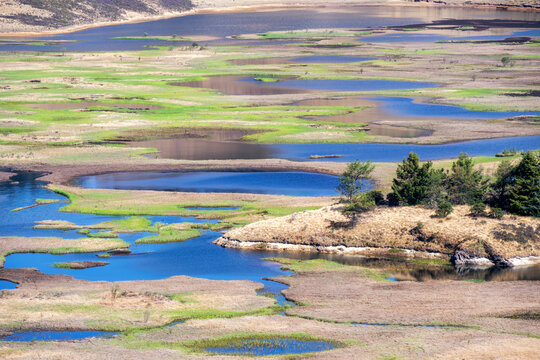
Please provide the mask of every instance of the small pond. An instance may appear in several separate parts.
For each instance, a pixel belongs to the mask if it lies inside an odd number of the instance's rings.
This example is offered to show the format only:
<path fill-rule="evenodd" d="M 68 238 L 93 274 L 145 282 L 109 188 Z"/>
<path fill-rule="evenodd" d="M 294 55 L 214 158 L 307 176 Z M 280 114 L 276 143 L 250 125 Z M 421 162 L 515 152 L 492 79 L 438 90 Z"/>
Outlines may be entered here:
<path fill-rule="evenodd" d="M 204 349 L 205 351 L 220 354 L 238 354 L 258 356 L 296 354 L 325 351 L 333 349 L 337 346 L 329 342 L 308 340 L 300 340 L 289 338 L 254 338 L 250 339 L 233 340 L 230 344 L 222 346 L 208 347 Z"/>
<path fill-rule="evenodd" d="M 304 172 L 286 171 L 198 171 L 181 172 L 177 171 L 169 172 L 149 171 L 147 172 L 120 172 L 80 177 L 75 181 L 79 185 L 86 188 L 103 188 L 112 189 L 199 192 L 255 193 L 300 196 L 330 196 L 337 195 L 335 189 L 338 184 L 338 177 L 330 175 Z"/>
<path fill-rule="evenodd" d="M 111 338 L 119 333 L 114 332 L 92 331 L 22 331 L 20 332 L 15 332 L 11 335 L 1 338 L 1 341 L 18 342 L 45 341 L 66 341 L 93 338 Z"/>

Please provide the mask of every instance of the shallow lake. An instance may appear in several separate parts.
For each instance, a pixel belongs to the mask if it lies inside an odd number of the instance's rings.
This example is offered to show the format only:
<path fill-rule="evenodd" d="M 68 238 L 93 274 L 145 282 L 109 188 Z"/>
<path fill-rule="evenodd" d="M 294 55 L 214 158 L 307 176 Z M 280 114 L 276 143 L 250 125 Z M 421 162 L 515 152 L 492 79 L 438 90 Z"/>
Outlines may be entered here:
<path fill-rule="evenodd" d="M 194 192 L 214 192 L 270 194 L 300 196 L 330 196 L 337 195 L 335 189 L 338 184 L 338 177 L 329 175 L 304 172 L 284 171 L 242 171 L 234 172 L 230 171 L 178 172 L 123 172 L 86 176 L 76 179 L 76 184 L 86 188 L 96 188 L 142 190 L 156 190 Z"/>
<path fill-rule="evenodd" d="M 434 7 L 404 7 L 399 9 L 388 6 L 371 6 L 369 7 L 351 7 L 346 10 L 329 8 L 322 9 L 294 9 L 254 12 L 199 14 L 146 22 L 98 27 L 71 33 L 38 38 L 45 41 L 64 40 L 74 40 L 78 42 L 49 46 L 16 46 L 8 45 L 0 46 L 0 51 L 22 50 L 27 51 L 85 51 L 107 51 L 140 50 L 150 45 L 174 45 L 175 43 L 153 40 L 120 40 L 113 37 L 142 36 L 146 33 L 150 36 L 171 36 L 175 34 L 184 37 L 203 35 L 215 37 L 215 41 L 205 41 L 201 43 L 216 44 L 225 43 L 234 45 L 236 41 L 246 44 L 250 42 L 243 40 L 224 39 L 228 37 L 241 34 L 324 28 L 370 28 L 382 26 L 404 25 L 450 18 L 457 19 L 509 19 L 529 21 L 539 21 L 540 15 L 534 12 L 503 11 L 492 9 L 470 9 Z M 275 41 L 266 40 L 267 44 Z M 191 41 L 179 44 L 190 44 Z"/>

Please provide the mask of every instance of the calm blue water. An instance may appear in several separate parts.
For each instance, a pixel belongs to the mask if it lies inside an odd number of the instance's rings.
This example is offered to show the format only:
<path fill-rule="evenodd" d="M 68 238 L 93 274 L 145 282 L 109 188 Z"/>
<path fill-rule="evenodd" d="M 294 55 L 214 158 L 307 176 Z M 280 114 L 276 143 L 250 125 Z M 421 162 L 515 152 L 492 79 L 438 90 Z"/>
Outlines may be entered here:
<path fill-rule="evenodd" d="M 205 41 L 204 44 L 220 43 L 223 39 L 234 35 L 303 29 L 360 27 L 394 25 L 404 25 L 408 23 L 418 22 L 417 15 L 413 11 L 396 18 L 392 12 L 383 8 L 364 11 L 360 9 L 347 12 L 321 12 L 311 9 L 259 12 L 246 12 L 219 14 L 200 14 L 140 23 L 107 26 L 89 29 L 72 33 L 39 38 L 46 41 L 61 40 L 75 40 L 79 42 L 64 44 L 57 46 L 16 46 L 10 45 L 0 46 L 0 51 L 60 51 L 64 48 L 68 51 L 108 51 L 141 50 L 148 45 L 175 45 L 168 42 L 152 40 L 127 40 L 111 39 L 115 37 L 143 36 L 145 32 L 150 36 L 164 36 L 176 34 L 183 37 L 187 37 L 195 35 L 206 35 L 218 37 L 219 41 Z M 227 39 L 228 43 L 235 40 Z"/>
<path fill-rule="evenodd" d="M 92 215 L 94 214 L 64 213 L 59 211 L 63 206 L 67 205 L 65 197 L 43 188 L 44 183 L 32 180 L 38 175 L 22 173 L 12 179 L 20 184 L 5 183 L 0 186 L 0 227 L 0 236 L 10 236 L 41 237 L 46 236 L 59 237 L 67 239 L 84 238 L 85 236 L 74 231 L 52 230 L 42 230 L 32 229 L 36 221 L 47 220 L 64 220 L 72 222 L 78 225 L 91 225 L 106 221 L 123 219 L 127 217 Z M 191 217 L 157 216 L 147 217 L 153 222 L 159 222 L 167 224 L 182 222 L 193 222 L 197 223 L 204 221 Z M 58 203 L 43 205 L 15 212 L 9 211 L 16 208 L 34 204 L 37 198 L 62 200 Z"/>
<path fill-rule="evenodd" d="M 285 338 L 269 339 L 248 339 L 240 341 L 240 343 L 234 342 L 233 346 L 213 347 L 205 348 L 205 351 L 213 353 L 224 354 L 247 354 L 257 356 L 295 354 L 324 351 L 333 349 L 336 347 L 331 343 L 320 341 L 313 341 L 289 339 Z"/>
<path fill-rule="evenodd" d="M 291 62 L 308 63 L 348 63 L 359 62 L 363 61 L 376 60 L 376 58 L 365 57 L 343 56 L 303 56 L 305 57 L 300 57 L 292 59 Z"/>
<path fill-rule="evenodd" d="M 217 171 L 195 172 L 122 172 L 88 176 L 82 177 L 76 180 L 77 184 L 85 188 L 134 189 L 178 191 L 193 192 L 219 192 L 272 194 L 298 196 L 326 196 L 337 195 L 335 189 L 338 184 L 338 177 L 329 175 L 303 172 L 283 171 L 263 171 L 229 172 Z"/>
<path fill-rule="evenodd" d="M 119 333 L 114 332 L 92 331 L 23 331 L 21 332 L 14 332 L 13 334 L 1 339 L 3 341 L 19 342 L 40 341 L 64 341 L 91 338 L 111 338 Z"/>
<path fill-rule="evenodd" d="M 256 83 L 261 86 L 276 87 L 281 87 L 306 90 L 348 91 L 364 91 L 387 90 L 413 89 L 437 87 L 437 83 L 405 81 L 383 80 L 284 80 L 276 82 L 266 83 L 254 80 L 253 78 L 246 78 L 241 80 Z"/>
<path fill-rule="evenodd" d="M 365 161 L 370 160 L 374 162 L 391 162 L 402 161 L 411 151 L 417 153 L 421 160 L 432 160 L 458 157 L 461 151 L 467 153 L 471 156 L 492 156 L 505 149 L 510 149 L 514 147 L 518 150 L 534 150 L 540 148 L 540 136 L 529 136 L 527 137 L 515 137 L 472 141 L 438 145 L 381 144 L 332 144 L 328 143 L 316 144 L 291 144 L 269 145 L 276 153 L 276 157 L 300 161 L 329 161 L 348 162 L 356 160 Z M 310 155 L 334 155 L 344 155 L 340 158 L 308 159 Z"/>
<path fill-rule="evenodd" d="M 9 289 L 16 289 L 17 284 L 10 281 L 2 280 L 0 280 L 0 290 Z"/>
<path fill-rule="evenodd" d="M 489 35 L 467 36 L 451 36 L 432 34 L 424 34 L 412 32 L 407 32 L 391 34 L 371 36 L 362 37 L 356 40 L 367 42 L 384 42 L 388 43 L 403 42 L 431 42 L 449 40 L 501 40 L 510 37 L 536 37 L 540 36 L 540 30 L 535 29 L 533 30 L 526 30 L 516 31 L 506 35 Z"/>
<path fill-rule="evenodd" d="M 55 262 L 62 262 L 92 260 L 100 260 L 95 253 L 58 255 L 42 254 L 14 254 L 6 257 L 5 268 L 35 268 L 47 274 L 67 274 L 80 279 L 116 281 L 125 280 L 146 280 L 161 279 L 176 275 L 184 275 L 221 280 L 234 280 L 247 279 L 261 282 L 268 286 L 270 290 L 286 288 L 283 285 L 260 280 L 264 277 L 269 277 L 292 274 L 281 270 L 279 265 L 261 260 L 265 257 L 275 257 L 283 254 L 276 252 L 246 252 L 227 249 L 211 244 L 221 233 L 208 231 L 200 237 L 179 243 L 135 245 L 136 239 L 155 234 L 149 233 L 138 233 L 120 234 L 120 238 L 132 244 L 130 248 L 133 254 L 139 255 L 112 256 L 106 259 L 108 266 L 81 270 L 60 269 L 50 266 Z M 13 208 L 32 204 L 36 198 L 64 198 L 41 187 L 45 183 L 34 180 L 35 174 L 22 173 L 14 178 L 20 184 L 7 184 L 0 187 L 0 236 L 14 235 L 23 236 L 60 236 L 68 238 L 84 237 L 75 231 L 39 230 L 32 229 L 35 220 L 64 219 L 79 224 L 94 224 L 106 220 L 120 219 L 125 217 L 106 217 L 87 214 L 62 213 L 57 210 L 64 204 L 53 204 L 40 206 L 14 213 L 8 211 Z M 155 222 L 169 223 L 188 222 L 204 222 L 190 217 L 156 216 L 148 218 Z"/>
<path fill-rule="evenodd" d="M 462 107 L 449 105 L 418 103 L 414 102 L 414 99 L 401 97 L 376 97 L 371 99 L 382 103 L 378 107 L 390 114 L 396 116 L 419 117 L 442 117 L 461 118 L 494 119 L 505 118 L 523 115 L 540 115 L 540 112 L 506 112 L 484 111 L 476 111 L 468 110 Z"/>
<path fill-rule="evenodd" d="M 169 36 L 175 34 L 184 37 L 196 35 L 207 35 L 217 37 L 217 41 L 204 41 L 203 44 L 221 44 L 225 40 L 228 45 L 237 41 L 241 44 L 246 44 L 243 40 L 225 39 L 228 37 L 241 34 L 324 28 L 370 28 L 383 26 L 404 25 L 423 22 L 424 18 L 429 21 L 447 18 L 478 19 L 491 19 L 538 20 L 539 16 L 533 12 L 520 12 L 498 11 L 491 9 L 447 9 L 443 8 L 433 9 L 401 8 L 398 15 L 392 7 L 381 6 L 379 7 L 350 7 L 347 12 L 339 11 L 333 12 L 331 8 L 321 11 L 306 9 L 278 11 L 200 14 L 147 22 L 99 27 L 66 34 L 38 38 L 37 40 L 51 41 L 58 40 L 75 40 L 79 42 L 52 46 L 20 46 L 6 45 L 0 46 L 0 51 L 60 51 L 64 48 L 68 51 L 108 51 L 141 50 L 148 45 L 171 45 L 170 43 L 156 40 L 118 40 L 113 37 L 143 36 L 145 32 L 150 36 Z M 265 43 L 276 43 L 266 39 Z"/>

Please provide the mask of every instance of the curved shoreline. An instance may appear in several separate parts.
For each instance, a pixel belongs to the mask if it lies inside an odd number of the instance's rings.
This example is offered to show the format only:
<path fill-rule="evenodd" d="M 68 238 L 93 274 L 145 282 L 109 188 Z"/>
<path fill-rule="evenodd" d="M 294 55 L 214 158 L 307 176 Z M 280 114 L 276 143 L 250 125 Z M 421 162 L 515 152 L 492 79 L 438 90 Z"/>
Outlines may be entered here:
<path fill-rule="evenodd" d="M 372 247 L 331 246 L 327 246 L 296 244 L 291 244 L 272 242 L 257 242 L 232 240 L 225 237 L 221 237 L 213 241 L 214 244 L 227 248 L 245 250 L 274 251 L 304 252 L 343 255 L 352 255 L 364 257 L 395 257 L 394 248 Z M 400 248 L 400 254 L 409 259 L 440 259 L 449 260 L 449 256 L 445 254 L 433 252 L 421 251 Z M 532 266 L 540 263 L 540 256 L 518 256 L 506 259 L 515 267 Z M 477 257 L 458 265 L 476 268 L 488 268 L 496 265 L 492 261 L 485 257 Z"/>
<path fill-rule="evenodd" d="M 344 4 L 341 2 L 325 4 L 312 4 L 299 2 L 294 4 L 275 3 L 263 5 L 251 5 L 228 7 L 213 7 L 193 9 L 186 11 L 164 15 L 143 17 L 125 20 L 92 23 L 94 24 L 75 25 L 60 29 L 47 31 L 33 31 L 1 32 L 0 36 L 5 37 L 34 37 L 51 36 L 76 32 L 94 28 L 109 26 L 147 22 L 200 14 L 226 13 L 237 12 L 263 11 L 275 9 L 314 8 L 328 8 L 371 7 L 384 6 L 397 8 L 404 7 L 424 7 L 435 8 L 439 7 L 454 8 L 466 8 L 491 10 L 500 8 L 504 8 L 504 10 L 522 12 L 540 12 L 540 8 L 528 7 L 513 5 L 462 4 L 418 3 L 401 2 L 397 3 L 360 3 L 352 4 L 348 3 Z"/>

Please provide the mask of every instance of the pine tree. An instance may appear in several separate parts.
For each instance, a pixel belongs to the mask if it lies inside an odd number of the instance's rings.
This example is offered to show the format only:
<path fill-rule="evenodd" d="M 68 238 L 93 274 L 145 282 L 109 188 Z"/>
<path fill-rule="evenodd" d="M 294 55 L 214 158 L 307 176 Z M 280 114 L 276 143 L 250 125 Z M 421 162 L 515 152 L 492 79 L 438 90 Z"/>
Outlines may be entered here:
<path fill-rule="evenodd" d="M 396 178 L 394 178 L 392 187 L 393 193 L 393 197 L 399 201 L 402 205 L 415 205 L 423 203 L 427 200 L 430 195 L 430 191 L 434 176 L 433 177 L 434 171 L 432 168 L 432 162 L 427 162 L 420 166 L 418 154 L 411 152 L 408 157 L 409 158 L 403 160 L 402 164 L 398 165 L 396 172 Z"/>
<path fill-rule="evenodd" d="M 530 152 L 524 154 L 522 159 L 513 171 L 514 183 L 510 190 L 509 199 L 510 211 L 516 214 L 539 217 L 540 215 L 540 161 L 539 157 Z"/>
<path fill-rule="evenodd" d="M 488 179 L 484 177 L 481 170 L 475 170 L 474 168 L 473 159 L 469 157 L 467 153 L 460 153 L 459 157 L 452 165 L 451 171 L 444 181 L 449 200 L 454 204 L 471 204 L 483 201 L 483 197 L 487 191 Z"/>

